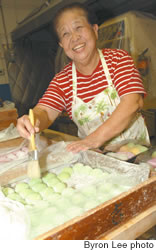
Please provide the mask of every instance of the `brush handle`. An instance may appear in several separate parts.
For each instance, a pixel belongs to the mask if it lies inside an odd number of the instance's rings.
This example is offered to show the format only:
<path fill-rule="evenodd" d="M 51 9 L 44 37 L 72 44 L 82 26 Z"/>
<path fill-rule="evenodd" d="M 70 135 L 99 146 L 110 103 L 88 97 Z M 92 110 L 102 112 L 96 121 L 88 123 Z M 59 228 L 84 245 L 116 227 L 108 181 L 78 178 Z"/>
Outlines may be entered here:
<path fill-rule="evenodd" d="M 31 150 L 36 150 L 35 139 L 35 135 L 33 134 L 31 134 L 30 142 Z M 32 109 L 29 109 L 29 118 L 32 125 L 33 127 L 34 125 L 34 114 Z"/>

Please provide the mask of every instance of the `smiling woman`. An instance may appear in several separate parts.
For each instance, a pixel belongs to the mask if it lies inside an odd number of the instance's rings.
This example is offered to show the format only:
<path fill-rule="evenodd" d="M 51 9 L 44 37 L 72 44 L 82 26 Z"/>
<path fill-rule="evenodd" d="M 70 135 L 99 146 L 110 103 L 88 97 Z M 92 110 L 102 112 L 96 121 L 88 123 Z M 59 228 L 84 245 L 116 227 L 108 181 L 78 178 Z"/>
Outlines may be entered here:
<path fill-rule="evenodd" d="M 105 48 L 101 50 L 97 48 L 98 30 L 98 24 L 91 19 L 90 9 L 79 3 L 72 3 L 64 7 L 55 15 L 54 22 L 54 28 L 58 38 L 59 44 L 63 49 L 65 53 L 72 61 L 65 66 L 62 71 L 55 75 L 49 85 L 47 90 L 34 108 L 34 112 L 36 120 L 36 125 L 33 129 L 27 116 L 21 117 L 18 121 L 17 127 L 21 135 L 27 138 L 30 134 L 30 130 L 33 133 L 46 128 L 56 119 L 63 110 L 67 111 L 68 115 L 78 127 L 78 134 L 80 140 L 67 145 L 67 151 L 77 152 L 108 145 L 119 143 L 123 140 L 130 139 L 141 140 L 144 144 L 149 144 L 149 138 L 146 126 L 140 112 L 143 105 L 143 98 L 146 94 L 138 71 L 135 66 L 132 57 L 126 51 L 119 49 L 111 49 Z"/>
<path fill-rule="evenodd" d="M 55 22 L 57 35 L 59 40 L 59 44 L 64 50 L 64 51 L 68 57 L 74 61 L 76 66 L 79 71 L 85 74 L 91 74 L 95 68 L 95 63 L 96 63 L 97 66 L 99 59 L 98 53 L 96 47 L 96 43 L 98 36 L 98 25 L 89 23 L 88 20 L 86 12 L 79 7 L 74 7 L 71 13 L 71 9 L 66 10 L 60 14 L 57 15 Z M 95 62 L 95 58 L 96 58 L 96 62 Z"/>

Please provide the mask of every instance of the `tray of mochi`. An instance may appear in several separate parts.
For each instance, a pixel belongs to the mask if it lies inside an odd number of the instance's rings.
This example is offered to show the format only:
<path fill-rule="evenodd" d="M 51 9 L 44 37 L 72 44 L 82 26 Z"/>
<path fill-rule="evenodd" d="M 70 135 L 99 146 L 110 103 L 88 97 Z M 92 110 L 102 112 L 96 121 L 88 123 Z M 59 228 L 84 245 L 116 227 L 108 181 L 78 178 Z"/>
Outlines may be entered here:
<path fill-rule="evenodd" d="M 91 151 L 82 152 L 73 158 L 73 155 L 69 154 L 69 164 L 62 159 L 62 164 L 60 160 L 58 165 L 56 164 L 57 158 L 61 156 L 54 150 L 51 154 L 51 159 L 55 158 L 55 162 L 54 167 L 51 163 L 47 171 L 42 171 L 42 177 L 33 179 L 24 178 L 23 180 L 18 181 L 2 186 L 1 189 L 4 195 L 8 198 L 23 204 L 30 218 L 31 223 L 29 239 L 43 239 L 50 236 L 50 239 L 85 239 L 88 234 L 88 223 L 96 228 L 96 223 L 98 226 L 97 233 L 89 232 L 91 238 L 96 238 L 97 234 L 101 234 L 106 230 L 104 225 L 99 226 L 98 223 L 103 223 L 105 216 L 104 214 L 109 212 L 108 219 L 110 215 L 111 220 L 107 219 L 106 221 L 107 229 L 115 226 L 112 217 L 115 211 L 118 198 L 123 196 L 123 200 L 125 199 L 127 192 L 130 192 L 129 199 L 131 206 L 133 202 L 131 195 L 135 187 L 139 185 L 142 187 L 144 182 L 148 181 L 149 169 L 147 165 L 136 166 L 135 164 L 120 161 L 104 155 Z M 123 221 L 127 218 L 126 214 L 128 210 L 126 205 L 125 215 L 122 219 Z M 111 208 L 107 207 L 107 202 L 111 201 Z M 101 210 L 100 206 L 104 206 L 105 212 Z M 134 206 L 131 212 L 134 217 Z M 102 221 L 97 216 L 102 216 Z M 148 197 L 144 202 L 148 203 Z M 95 217 L 89 217 L 95 213 Z M 140 209 L 144 209 L 144 203 L 143 205 Z M 138 213 L 138 206 L 136 209 L 136 213 Z"/>
<path fill-rule="evenodd" d="M 126 142 L 113 148 L 113 150 L 111 153 L 111 149 L 107 154 L 107 150 L 106 153 L 107 155 L 111 157 L 113 157 L 120 160 L 127 161 L 133 163 L 134 163 L 137 156 L 145 152 L 149 149 L 149 146 L 140 144 L 132 140 Z"/>
<path fill-rule="evenodd" d="M 151 147 L 146 151 L 143 153 L 138 155 L 135 160 L 134 163 L 138 164 L 145 163 L 149 164 L 151 172 L 150 170 L 150 174 L 152 175 L 156 175 L 156 146 L 153 146 Z"/>
<path fill-rule="evenodd" d="M 130 179 L 126 178 L 119 184 L 121 175 L 111 178 L 111 174 L 100 169 L 91 167 L 82 163 L 75 163 L 74 165 L 63 168 L 60 172 L 56 173 L 55 171 L 45 173 L 42 178 L 38 178 L 24 181 L 12 184 L 12 185 L 3 187 L 2 192 L 6 197 L 21 203 L 26 207 L 31 219 L 31 231 L 30 238 L 32 239 L 52 228 L 64 223 L 69 220 L 81 215 L 87 211 L 120 194 L 130 189 L 133 185 L 128 180 Z"/>

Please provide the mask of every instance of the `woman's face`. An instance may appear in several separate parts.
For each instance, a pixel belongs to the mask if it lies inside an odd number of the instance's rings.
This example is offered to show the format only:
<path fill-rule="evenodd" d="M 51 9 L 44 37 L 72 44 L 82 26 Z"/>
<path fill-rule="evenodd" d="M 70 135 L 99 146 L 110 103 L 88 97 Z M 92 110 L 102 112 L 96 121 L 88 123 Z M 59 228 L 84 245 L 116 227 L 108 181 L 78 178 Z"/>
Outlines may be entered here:
<path fill-rule="evenodd" d="M 79 9 L 71 9 L 73 10 L 68 10 L 63 13 L 58 20 L 56 29 L 59 37 L 60 43 L 60 45 L 64 50 L 67 56 L 71 59 L 76 63 L 82 63 L 88 60 L 90 60 L 90 58 L 95 51 L 96 49 L 96 41 L 98 37 L 98 25 L 93 25 L 89 24 L 87 19 L 83 10 Z"/>

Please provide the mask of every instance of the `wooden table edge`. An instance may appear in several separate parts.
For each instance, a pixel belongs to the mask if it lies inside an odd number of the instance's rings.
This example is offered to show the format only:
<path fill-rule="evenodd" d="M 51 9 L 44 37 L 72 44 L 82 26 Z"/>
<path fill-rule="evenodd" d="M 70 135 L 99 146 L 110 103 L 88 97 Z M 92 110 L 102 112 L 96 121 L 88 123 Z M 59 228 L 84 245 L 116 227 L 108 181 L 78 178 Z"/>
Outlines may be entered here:
<path fill-rule="evenodd" d="M 99 240 L 134 240 L 141 235 L 146 232 L 151 228 L 156 225 L 156 204 L 146 210 L 135 217 L 129 220 L 129 221 L 122 225 L 118 228 L 104 235 L 104 236 L 99 238 Z"/>

